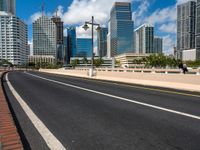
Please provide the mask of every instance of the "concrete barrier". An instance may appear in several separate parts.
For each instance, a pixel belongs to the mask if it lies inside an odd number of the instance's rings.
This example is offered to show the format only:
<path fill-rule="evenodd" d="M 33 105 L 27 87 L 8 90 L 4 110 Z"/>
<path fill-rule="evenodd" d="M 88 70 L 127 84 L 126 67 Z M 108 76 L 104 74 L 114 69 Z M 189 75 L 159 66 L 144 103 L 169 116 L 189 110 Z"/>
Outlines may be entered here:
<path fill-rule="evenodd" d="M 41 72 L 51 73 L 72 76 L 80 77 L 89 78 L 100 80 L 104 80 L 118 82 L 137 84 L 149 86 L 163 87 L 183 90 L 200 92 L 200 76 L 198 76 L 194 74 L 186 74 L 186 75 L 178 73 L 166 73 L 167 72 L 159 73 L 144 73 L 149 70 L 141 70 L 137 73 L 134 69 L 134 73 L 129 70 L 123 71 L 119 69 L 107 69 L 107 71 L 101 71 L 104 69 L 97 69 L 96 72 L 96 76 L 90 77 L 88 75 L 88 71 L 87 69 L 67 70 L 63 69 L 55 70 L 46 70 L 42 69 Z M 176 70 L 176 72 L 179 72 L 179 70 Z"/>

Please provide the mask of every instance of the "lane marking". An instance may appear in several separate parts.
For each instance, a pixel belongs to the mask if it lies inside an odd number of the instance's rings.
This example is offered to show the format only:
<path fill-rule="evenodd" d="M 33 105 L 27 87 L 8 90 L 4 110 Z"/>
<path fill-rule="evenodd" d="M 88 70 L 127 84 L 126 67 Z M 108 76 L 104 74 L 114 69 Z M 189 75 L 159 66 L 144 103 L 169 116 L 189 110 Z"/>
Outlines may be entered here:
<path fill-rule="evenodd" d="M 119 83 L 113 82 L 109 80 L 107 81 L 109 82 L 102 81 L 98 81 L 100 80 L 93 78 L 94 79 L 82 78 L 81 79 L 88 81 L 102 83 L 107 84 L 120 85 L 126 87 L 131 87 L 139 89 L 143 89 L 151 91 L 156 91 L 164 93 L 168 93 L 173 94 L 185 96 L 194 97 L 200 98 L 200 95 L 191 94 L 187 93 L 178 92 L 167 90 L 158 89 L 149 87 L 140 87 L 142 86 L 146 86 L 144 85 L 139 86 L 135 85 L 127 85 L 124 83 Z M 53 75 L 60 76 L 67 76 L 74 79 L 79 78 L 81 77 L 74 77 L 69 75 L 65 75 L 55 74 Z M 196 91 L 192 91 L 190 92 L 194 92 Z"/>
<path fill-rule="evenodd" d="M 6 74 L 6 78 L 7 84 L 10 90 L 22 108 L 33 124 L 44 140 L 49 148 L 52 150 L 66 150 L 66 149 L 61 143 L 49 130 L 42 121 L 38 118 L 27 104 L 16 91 L 12 85 L 11 84 L 8 78 L 8 74 Z"/>
<path fill-rule="evenodd" d="M 121 97 L 110 94 L 97 91 L 81 87 L 70 84 L 65 83 L 54 80 L 53 80 L 46 78 L 36 75 L 29 73 L 25 73 L 27 74 L 34 77 L 48 81 L 59 84 L 74 88 L 85 91 L 101 95 L 117 99 L 124 101 L 129 102 L 143 106 L 156 109 L 159 110 L 166 111 L 164 112 L 169 112 L 175 114 L 176 114 L 187 117 L 195 119 L 200 120 L 200 116 L 198 116 L 182 112 L 170 109 L 164 108 L 165 107 L 161 107 L 154 105 L 153 105 L 146 103 L 140 102 L 126 98 Z"/>

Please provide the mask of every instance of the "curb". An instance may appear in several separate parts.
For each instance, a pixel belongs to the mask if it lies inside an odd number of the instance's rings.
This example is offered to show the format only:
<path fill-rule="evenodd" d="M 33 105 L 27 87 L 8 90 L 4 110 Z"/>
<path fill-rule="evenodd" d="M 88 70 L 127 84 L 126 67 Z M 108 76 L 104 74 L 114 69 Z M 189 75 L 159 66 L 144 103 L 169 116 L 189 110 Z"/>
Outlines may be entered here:
<path fill-rule="evenodd" d="M 3 82 L 2 79 L 3 75 L 7 72 L 3 72 L 0 76 L 1 77 L 0 92 L 0 150 L 22 150 L 24 149 L 17 129 L 13 118 L 10 110 L 9 107 L 8 103 L 4 94 L 3 85 L 2 87 Z"/>

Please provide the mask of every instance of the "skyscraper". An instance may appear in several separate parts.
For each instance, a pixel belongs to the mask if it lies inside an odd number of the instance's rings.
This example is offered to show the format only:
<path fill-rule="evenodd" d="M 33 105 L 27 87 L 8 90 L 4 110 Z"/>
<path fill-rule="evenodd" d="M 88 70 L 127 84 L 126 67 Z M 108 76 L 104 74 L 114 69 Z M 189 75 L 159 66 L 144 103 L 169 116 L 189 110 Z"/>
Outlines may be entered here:
<path fill-rule="evenodd" d="M 0 0 L 0 11 L 3 11 L 10 14 L 15 15 L 16 15 L 16 0 Z"/>
<path fill-rule="evenodd" d="M 200 59 L 200 0 L 197 0 L 197 4 L 196 15 L 196 53 L 197 51 L 196 56 L 199 61 Z"/>
<path fill-rule="evenodd" d="M 15 16 L 15 0 L 0 0 L 0 11 L 4 13 L 0 13 L 0 59 L 4 59 L 9 61 L 10 62 L 15 65 L 23 65 L 27 63 L 28 59 L 29 52 L 28 49 L 28 38 L 27 25 L 19 18 Z"/>
<path fill-rule="evenodd" d="M 57 45 L 56 32 L 56 26 L 54 22 L 46 16 L 43 16 L 39 18 L 33 23 L 33 54 L 36 55 L 50 55 L 55 57 L 56 59 L 57 54 L 56 49 L 57 51 L 56 43 Z"/>
<path fill-rule="evenodd" d="M 100 57 L 105 57 L 107 54 L 107 40 L 108 28 L 101 28 L 101 29 L 98 34 L 98 40 L 96 41 L 98 41 L 97 45 L 98 47 L 98 52 Z"/>
<path fill-rule="evenodd" d="M 111 33 L 110 31 L 111 39 L 111 56 L 113 57 L 116 55 L 123 54 L 121 53 L 133 52 L 133 33 L 134 25 L 132 20 L 131 3 L 125 2 L 116 2 L 111 10 L 110 17 Z"/>
<path fill-rule="evenodd" d="M 110 24 L 111 26 L 110 21 L 109 19 L 108 24 L 108 28 L 107 41 L 107 57 L 110 58 L 111 58 L 111 28 Z"/>
<path fill-rule="evenodd" d="M 57 58 L 59 61 L 63 61 L 64 57 L 64 40 L 63 42 L 64 38 L 63 31 L 64 27 L 63 26 L 63 22 L 62 22 L 60 17 L 56 16 L 54 16 L 53 18 L 52 16 L 52 21 L 55 23 L 56 27 L 56 38 L 57 44 L 56 42 L 57 50 Z"/>
<path fill-rule="evenodd" d="M 181 4 L 177 6 L 177 47 L 178 57 L 179 59 L 183 59 L 184 55 L 191 55 L 191 59 L 195 57 L 196 53 L 195 48 L 195 35 L 196 17 L 196 2 L 194 1 L 188 1 L 188 2 Z M 186 57 L 189 58 L 189 56 Z"/>
<path fill-rule="evenodd" d="M 154 51 L 153 49 L 154 53 L 162 53 L 163 51 L 163 39 L 158 37 L 154 37 Z"/>
<path fill-rule="evenodd" d="M 146 24 L 144 24 L 142 25 L 135 30 L 135 37 L 134 35 L 135 41 L 135 49 L 136 53 L 144 54 L 147 53 L 154 53 L 154 27 L 150 25 Z"/>
<path fill-rule="evenodd" d="M 77 48 L 76 57 L 92 57 L 92 39 L 88 38 L 77 38 Z"/>
<path fill-rule="evenodd" d="M 76 44 L 76 28 L 75 27 L 71 27 L 67 29 L 67 43 L 68 49 L 67 47 L 68 51 L 68 59 L 70 59 L 70 57 L 76 57 L 76 53 L 77 49 Z"/>

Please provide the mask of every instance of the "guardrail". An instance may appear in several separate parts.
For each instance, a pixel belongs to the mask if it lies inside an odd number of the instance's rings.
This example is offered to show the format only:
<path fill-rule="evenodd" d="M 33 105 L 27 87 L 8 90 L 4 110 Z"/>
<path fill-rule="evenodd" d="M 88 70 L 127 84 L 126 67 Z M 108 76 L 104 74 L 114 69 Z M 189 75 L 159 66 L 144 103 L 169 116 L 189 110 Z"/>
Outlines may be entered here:
<path fill-rule="evenodd" d="M 180 69 L 158 69 L 154 68 L 150 69 L 132 69 L 116 68 L 95 68 L 95 71 L 100 72 L 104 71 L 107 72 L 117 72 L 121 73 L 125 72 L 134 73 L 150 73 L 154 74 L 158 73 L 163 74 L 183 74 L 183 71 Z M 189 69 L 187 73 L 187 74 L 200 75 L 200 69 Z M 85 71 L 89 71 L 89 69 L 87 68 L 77 68 L 74 70 Z"/>

